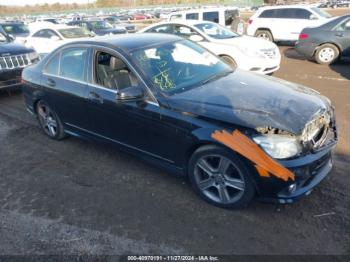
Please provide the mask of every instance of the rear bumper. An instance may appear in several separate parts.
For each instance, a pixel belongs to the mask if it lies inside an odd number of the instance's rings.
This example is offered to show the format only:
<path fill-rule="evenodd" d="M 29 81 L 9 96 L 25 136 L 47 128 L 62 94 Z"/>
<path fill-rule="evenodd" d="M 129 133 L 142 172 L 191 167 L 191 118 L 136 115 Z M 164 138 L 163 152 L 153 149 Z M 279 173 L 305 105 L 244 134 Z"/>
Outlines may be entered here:
<path fill-rule="evenodd" d="M 309 59 L 313 57 L 314 54 L 316 49 L 317 49 L 318 44 L 310 42 L 297 42 L 295 46 L 295 50 L 300 54 Z"/>

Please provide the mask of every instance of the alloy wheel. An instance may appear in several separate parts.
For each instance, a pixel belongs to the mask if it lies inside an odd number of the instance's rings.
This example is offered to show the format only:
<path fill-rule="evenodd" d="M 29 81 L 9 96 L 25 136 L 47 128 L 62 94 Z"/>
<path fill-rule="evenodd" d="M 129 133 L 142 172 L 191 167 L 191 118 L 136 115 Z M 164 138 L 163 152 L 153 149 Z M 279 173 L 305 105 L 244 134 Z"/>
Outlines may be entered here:
<path fill-rule="evenodd" d="M 245 184 L 242 173 L 238 167 L 232 161 L 225 157 L 220 155 L 205 155 L 198 160 L 195 166 L 194 173 L 194 177 L 199 189 L 211 200 L 220 204 L 231 204 L 236 202 L 243 196 L 245 188 Z"/>
<path fill-rule="evenodd" d="M 50 136 L 50 137 L 54 137 L 57 135 L 58 131 L 57 119 L 56 119 L 55 115 L 47 105 L 43 103 L 39 102 L 37 110 L 39 121 L 46 134 Z"/>

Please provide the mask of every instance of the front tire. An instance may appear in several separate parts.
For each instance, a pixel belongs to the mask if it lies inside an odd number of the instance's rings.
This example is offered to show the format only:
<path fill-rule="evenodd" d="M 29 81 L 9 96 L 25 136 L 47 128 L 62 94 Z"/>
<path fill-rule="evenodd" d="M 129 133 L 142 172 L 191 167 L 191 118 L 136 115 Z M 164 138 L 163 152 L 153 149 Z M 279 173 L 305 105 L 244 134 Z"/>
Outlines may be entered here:
<path fill-rule="evenodd" d="M 337 47 L 335 45 L 331 44 L 324 44 L 320 46 L 315 53 L 315 59 L 317 63 L 327 65 L 334 63 L 338 58 L 339 56 L 339 51 Z"/>
<path fill-rule="evenodd" d="M 230 150 L 220 146 L 214 145 L 209 145 L 198 148 L 192 155 L 190 160 L 188 169 L 189 173 L 189 179 L 194 190 L 199 196 L 207 202 L 218 207 L 230 209 L 237 209 L 246 207 L 252 200 L 255 194 L 255 188 L 251 179 L 248 169 L 240 157 Z"/>
<path fill-rule="evenodd" d="M 51 109 L 47 103 L 42 100 L 36 104 L 36 110 L 39 124 L 44 133 L 49 137 L 55 140 L 60 140 L 65 137 L 64 129 L 62 123 L 56 113 Z"/>

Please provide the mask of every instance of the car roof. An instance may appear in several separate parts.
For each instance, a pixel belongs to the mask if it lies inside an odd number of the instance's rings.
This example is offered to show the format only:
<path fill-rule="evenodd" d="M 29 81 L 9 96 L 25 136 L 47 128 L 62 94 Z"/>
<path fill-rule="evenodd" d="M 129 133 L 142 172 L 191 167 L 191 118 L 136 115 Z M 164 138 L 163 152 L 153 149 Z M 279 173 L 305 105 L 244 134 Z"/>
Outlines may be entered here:
<path fill-rule="evenodd" d="M 180 37 L 175 35 L 164 34 L 158 33 L 143 33 L 141 34 L 126 34 L 114 36 L 106 36 L 84 41 L 80 41 L 74 42 L 74 45 L 85 44 L 92 44 L 101 45 L 109 47 L 113 47 L 122 49 L 127 52 L 132 52 L 130 51 L 136 50 L 142 47 L 144 48 L 157 45 L 182 40 L 184 39 Z"/>
<path fill-rule="evenodd" d="M 210 21 L 200 20 L 193 20 L 187 19 L 185 20 L 181 19 L 177 19 L 179 20 L 166 21 L 160 22 L 156 24 L 151 25 L 148 27 L 144 29 L 147 29 L 152 28 L 156 26 L 164 25 L 169 24 L 178 24 L 190 26 L 194 26 L 196 25 L 205 23 L 218 25 L 219 24 Z"/>
<path fill-rule="evenodd" d="M 280 9 L 297 8 L 302 8 L 306 9 L 311 8 L 316 6 L 310 5 L 304 5 L 300 4 L 296 4 L 294 5 L 282 5 L 270 6 L 266 6 L 259 8 L 259 12 L 261 10 Z"/>
<path fill-rule="evenodd" d="M 170 15 L 177 14 L 189 13 L 198 12 L 210 12 L 214 11 L 229 10 L 238 10 L 238 7 L 234 7 L 232 6 L 230 7 L 215 7 L 201 8 L 187 9 L 189 10 L 175 11 L 171 12 Z"/>

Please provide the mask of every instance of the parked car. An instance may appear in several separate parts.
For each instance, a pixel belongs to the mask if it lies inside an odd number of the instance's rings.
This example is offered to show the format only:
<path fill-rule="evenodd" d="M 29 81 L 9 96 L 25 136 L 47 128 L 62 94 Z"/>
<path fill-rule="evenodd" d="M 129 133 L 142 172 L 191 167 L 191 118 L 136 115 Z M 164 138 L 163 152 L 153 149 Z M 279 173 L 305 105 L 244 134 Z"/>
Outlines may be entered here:
<path fill-rule="evenodd" d="M 330 3 L 330 7 L 334 8 L 341 7 L 350 7 L 350 1 L 348 0 L 337 0 L 335 1 L 331 1 Z"/>
<path fill-rule="evenodd" d="M 120 20 L 117 16 L 106 16 L 108 17 L 104 17 L 103 20 L 106 21 L 115 27 L 120 28 L 118 27 L 124 28 L 126 29 L 128 33 L 135 33 L 136 31 L 136 26 L 130 23 L 124 22 Z"/>
<path fill-rule="evenodd" d="M 109 23 L 105 21 L 101 20 L 78 20 L 76 21 L 71 21 L 67 23 L 69 25 L 82 27 L 100 36 L 104 35 L 123 34 L 124 34 L 128 31 L 124 28 L 115 28 Z"/>
<path fill-rule="evenodd" d="M 0 26 L 6 33 L 7 34 L 15 38 L 15 41 L 19 43 L 23 44 L 26 37 L 28 37 L 30 33 L 28 27 L 24 24 L 20 22 L 2 22 L 4 23 L 0 23 Z"/>
<path fill-rule="evenodd" d="M 55 25 L 53 24 L 48 27 L 45 27 L 38 29 L 31 34 L 25 41 L 26 46 L 34 48 L 41 56 L 44 56 L 63 44 L 77 40 L 81 40 L 83 38 L 90 38 L 95 36 L 93 33 L 81 27 L 74 26 L 60 25 Z"/>
<path fill-rule="evenodd" d="M 181 20 L 193 20 L 208 21 L 217 23 L 223 26 L 230 27 L 232 22 L 232 18 L 235 16 L 239 16 L 239 12 L 238 8 L 234 7 L 222 7 L 218 8 L 214 8 L 192 9 L 183 11 L 179 11 L 171 13 L 168 17 L 168 21 Z"/>
<path fill-rule="evenodd" d="M 181 36 L 196 42 L 222 58 L 227 63 L 233 67 L 239 66 L 239 68 L 263 74 L 271 74 L 280 68 L 281 55 L 278 48 L 274 43 L 261 39 L 253 37 L 239 35 L 215 23 L 209 22 L 192 20 L 182 21 L 178 21 L 158 23 L 158 24 L 152 25 L 140 31 L 141 32 L 164 33 Z"/>
<path fill-rule="evenodd" d="M 23 68 L 34 63 L 38 61 L 39 58 L 37 53 L 33 50 L 13 41 L 14 39 L 9 36 L 1 27 L 0 29 L 0 89 L 8 89 L 17 87 L 21 86 L 21 75 Z"/>
<path fill-rule="evenodd" d="M 145 20 L 149 18 L 147 15 L 141 14 L 133 14 L 132 16 L 132 20 Z"/>
<path fill-rule="evenodd" d="M 61 139 L 66 135 L 78 136 L 107 142 L 150 161 L 177 174 L 188 176 L 195 191 L 209 203 L 225 208 L 238 208 L 247 206 L 256 194 L 266 200 L 288 203 L 310 193 L 312 189 L 328 175 L 332 167 L 331 152 L 337 140 L 334 113 L 329 100 L 318 93 L 303 86 L 237 69 L 233 70 L 216 56 L 194 42 L 173 35 L 155 34 L 131 34 L 113 38 L 78 42 L 66 44 L 47 56 L 39 63 L 24 70 L 23 75 L 24 86 L 23 91 L 28 110 L 37 116 L 44 133 L 52 139 Z"/>
<path fill-rule="evenodd" d="M 347 15 L 340 17 L 318 27 L 311 28 L 307 28 L 303 29 L 296 44 L 295 48 L 297 52 L 303 55 L 309 59 L 314 59 L 320 64 L 330 64 L 334 62 L 341 57 L 350 57 L 350 15 Z"/>
<path fill-rule="evenodd" d="M 297 41 L 299 35 L 304 27 L 318 26 L 331 20 L 332 16 L 325 11 L 314 6 L 294 5 L 287 5 L 285 6 L 270 6 L 261 8 L 249 19 L 248 23 L 247 34 L 253 36 L 260 37 L 272 41 Z"/>

